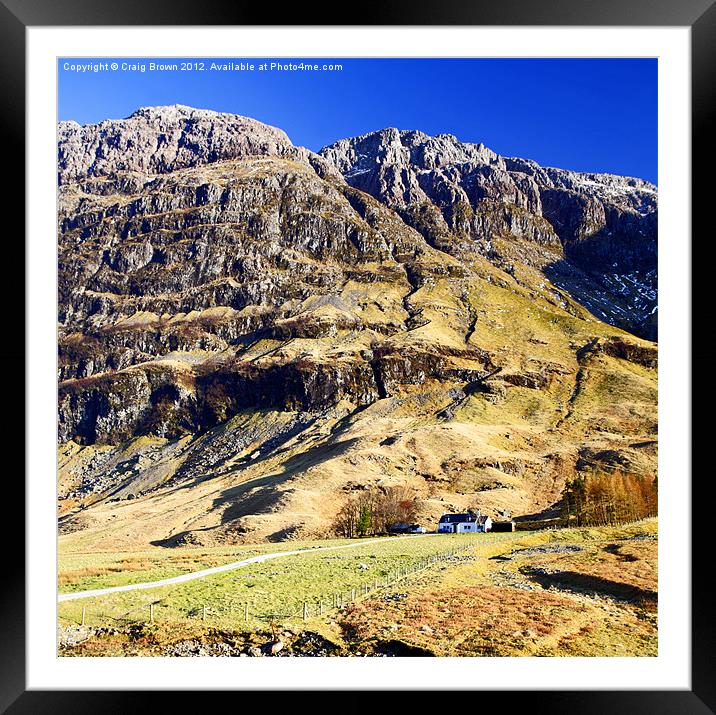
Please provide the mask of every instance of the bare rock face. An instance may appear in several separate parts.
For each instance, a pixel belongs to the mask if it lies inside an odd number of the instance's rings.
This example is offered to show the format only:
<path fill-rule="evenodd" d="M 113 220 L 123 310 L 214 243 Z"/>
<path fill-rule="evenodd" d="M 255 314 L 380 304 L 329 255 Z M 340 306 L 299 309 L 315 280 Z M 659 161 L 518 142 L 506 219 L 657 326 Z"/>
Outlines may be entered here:
<path fill-rule="evenodd" d="M 82 126 L 74 122 L 61 122 L 58 129 L 58 163 L 60 183 L 66 183 L 91 176 L 106 176 L 121 171 L 130 171 L 148 174 L 157 174 L 221 160 L 259 155 L 276 154 L 291 147 L 291 142 L 283 131 L 250 119 L 176 105 L 169 107 L 147 107 L 138 110 L 125 120 L 106 120 L 98 124 Z"/>
<path fill-rule="evenodd" d="M 407 331 L 418 312 L 403 298 L 439 276 L 465 275 L 460 266 L 440 256 L 387 208 L 364 194 L 361 198 L 324 159 L 291 146 L 281 133 L 249 120 L 198 112 L 201 131 L 186 121 L 194 114 L 182 108 L 143 110 L 116 124 L 106 123 L 100 137 L 119 136 L 124 147 L 138 136 L 126 126 L 140 122 L 144 145 L 154 146 L 150 133 L 178 135 L 171 122 L 204 139 L 178 141 L 177 155 L 144 155 L 135 142 L 121 158 L 109 152 L 106 163 L 86 171 L 107 171 L 107 176 L 90 176 L 60 186 L 59 240 L 60 326 L 60 441 L 75 440 L 84 444 L 115 444 L 140 433 L 172 437 L 213 428 L 245 409 L 328 410 L 345 398 L 360 407 L 398 391 L 401 384 L 415 384 L 440 375 L 445 362 L 431 345 L 398 355 L 387 337 Z M 305 341 L 339 341 L 349 334 L 363 335 L 338 358 L 280 347 Z M 220 161 L 207 149 L 207 143 L 233 153 L 252 152 Z M 243 356 L 253 344 L 266 344 L 266 357 Z M 389 293 L 378 312 L 371 308 L 373 294 Z M 232 128 L 225 142 L 215 132 L 225 123 Z M 149 167 L 161 172 L 144 177 L 137 170 Z"/>
<path fill-rule="evenodd" d="M 542 167 L 532 160 L 502 157 L 481 144 L 462 143 L 450 135 L 429 136 L 419 132 L 388 129 L 336 143 L 323 149 L 320 154 L 334 164 L 352 186 L 369 193 L 399 213 L 405 222 L 420 231 L 432 245 L 462 258 L 477 250 L 501 267 L 508 266 L 515 249 L 503 249 L 498 240 L 525 241 L 535 246 L 528 258 L 523 250 L 520 259 L 540 268 L 551 281 L 588 307 L 601 319 L 648 338 L 655 339 L 657 240 L 657 187 L 643 180 L 606 174 L 583 173 Z"/>
<path fill-rule="evenodd" d="M 490 232 L 513 232 L 543 244 L 558 246 L 559 242 L 550 225 L 543 221 L 529 221 L 529 214 L 541 215 L 541 206 L 537 185 L 527 176 L 515 179 L 508 173 L 504 159 L 483 145 L 462 143 L 451 135 L 429 136 L 421 132 L 387 129 L 352 139 L 342 140 L 322 150 L 321 154 L 338 168 L 350 184 L 374 196 L 400 213 L 403 219 L 423 232 L 430 241 L 437 242 L 419 211 L 429 204 L 439 209 L 437 220 L 446 232 L 469 236 L 488 250 Z"/>
<path fill-rule="evenodd" d="M 343 139 L 323 149 L 321 153 L 338 167 L 343 174 L 355 175 L 373 171 L 376 157 L 383 163 L 396 163 L 413 166 L 419 169 L 432 169 L 447 165 L 471 163 L 493 165 L 504 170 L 505 166 L 504 159 L 482 144 L 474 144 L 459 142 L 453 135 L 443 134 L 433 137 L 419 131 L 405 131 L 392 128 L 388 128 L 357 137 Z"/>
<path fill-rule="evenodd" d="M 141 108 L 125 119 L 104 121 L 97 124 L 82 126 L 72 121 L 60 123 L 58 127 L 58 175 L 60 185 L 87 178 L 115 175 L 119 172 L 136 172 L 144 175 L 163 174 L 177 170 L 225 160 L 256 156 L 280 156 L 307 161 L 311 159 L 326 170 L 326 164 L 306 150 L 294 147 L 286 134 L 281 130 L 246 117 L 177 105 Z"/>

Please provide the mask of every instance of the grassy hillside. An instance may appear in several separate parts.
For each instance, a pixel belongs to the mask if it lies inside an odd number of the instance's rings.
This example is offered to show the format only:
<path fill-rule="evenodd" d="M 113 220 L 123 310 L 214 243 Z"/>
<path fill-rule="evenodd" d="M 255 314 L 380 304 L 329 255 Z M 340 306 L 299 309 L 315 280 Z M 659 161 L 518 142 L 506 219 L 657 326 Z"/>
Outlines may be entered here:
<path fill-rule="evenodd" d="M 656 651 L 656 519 L 626 526 L 556 530 L 528 533 L 418 537 L 354 543 L 348 548 L 284 557 L 174 586 L 59 603 L 61 632 L 85 641 L 60 650 L 63 655 L 176 654 L 177 643 L 200 643 L 211 649 L 223 642 L 239 651 L 281 634 L 288 653 L 293 644 L 300 656 L 306 634 L 329 645 L 325 654 L 480 655 L 654 655 Z M 223 562 L 261 550 L 186 549 L 163 560 L 156 558 L 146 570 L 125 575 L 103 573 L 93 579 L 78 572 L 80 563 L 100 571 L 115 562 L 109 556 L 76 556 L 63 562 L 61 574 L 71 591 L 81 587 L 126 583 L 182 572 L 185 568 Z M 146 554 L 125 555 L 125 568 L 148 561 Z M 153 603 L 154 623 L 149 623 L 149 603 Z M 249 603 L 249 622 L 245 620 L 245 604 Z M 79 626 L 85 608 L 85 628 Z M 301 546 L 324 546 L 321 542 Z"/>
<path fill-rule="evenodd" d="M 546 268 L 562 259 L 556 243 L 537 244 L 522 233 L 491 232 L 492 250 L 481 254 L 469 240 L 459 252 L 439 249 L 382 203 L 305 163 L 277 157 L 245 158 L 182 169 L 149 183 L 103 181 L 95 194 L 90 185 L 63 186 L 61 252 L 62 301 L 59 475 L 61 551 L 66 538 L 88 550 L 141 550 L 160 545 L 224 545 L 331 537 L 335 515 L 357 489 L 406 486 L 421 503 L 419 518 L 431 526 L 443 511 L 476 505 L 495 517 L 506 510 L 526 519 L 553 514 L 566 480 L 613 453 L 635 473 L 653 475 L 656 470 L 657 394 L 657 346 L 601 321 L 547 278 Z M 482 377 L 499 368 L 500 372 L 481 384 Z"/>
<path fill-rule="evenodd" d="M 576 475 L 583 454 L 617 453 L 638 474 L 656 473 L 657 389 L 654 347 L 597 321 L 586 321 L 534 300 L 525 288 L 515 284 L 510 288 L 476 278 L 469 299 L 477 319 L 469 336 L 456 322 L 457 286 L 439 281 L 410 298 L 429 322 L 392 339 L 397 354 L 444 352 L 440 379 L 431 377 L 427 368 L 414 381 L 396 386 L 392 395 L 359 408 L 347 398 L 330 408 L 309 414 L 288 410 L 245 410 L 206 434 L 174 440 L 146 436 L 116 447 L 61 445 L 60 484 L 68 486 L 89 460 L 101 458 L 115 481 L 112 490 L 83 495 L 80 503 L 91 508 L 78 511 L 75 497 L 60 501 L 62 532 L 89 549 L 140 549 L 159 542 L 213 544 L 313 538 L 330 532 L 333 517 L 356 487 L 407 485 L 422 502 L 422 519 L 432 525 L 444 510 L 462 509 L 476 501 L 493 516 L 506 508 L 516 515 L 534 515 L 547 511 L 559 500 L 565 480 Z M 346 332 L 340 338 L 294 339 L 281 345 L 281 360 L 295 361 L 302 355 L 328 361 L 366 349 L 367 334 Z M 460 371 L 477 369 L 476 357 L 465 357 L 478 346 L 501 371 L 481 390 L 463 396 Z M 121 471 L 132 460 L 137 466 Z"/>

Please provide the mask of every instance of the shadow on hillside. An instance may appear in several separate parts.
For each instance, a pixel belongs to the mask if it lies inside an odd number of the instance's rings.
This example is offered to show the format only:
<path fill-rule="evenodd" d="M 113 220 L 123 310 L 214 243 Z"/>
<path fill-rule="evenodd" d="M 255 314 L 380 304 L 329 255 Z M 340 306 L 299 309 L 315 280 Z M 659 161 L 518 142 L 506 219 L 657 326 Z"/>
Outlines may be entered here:
<path fill-rule="evenodd" d="M 560 497 L 558 501 L 546 507 L 540 511 L 512 517 L 516 523 L 525 522 L 548 522 L 552 524 L 558 525 L 562 520 L 563 501 Z"/>
<path fill-rule="evenodd" d="M 242 516 L 269 512 L 283 495 L 274 488 L 294 476 L 326 461 L 342 455 L 358 442 L 357 437 L 346 440 L 318 445 L 301 454 L 293 456 L 286 460 L 280 473 L 248 481 L 226 489 L 212 503 L 212 509 L 224 509 L 221 520 L 222 525 L 228 523 Z"/>
<path fill-rule="evenodd" d="M 633 307 L 627 297 L 621 294 L 613 287 L 601 282 L 599 276 L 599 264 L 595 265 L 595 273 L 591 274 L 565 259 L 561 259 L 542 267 L 542 272 L 557 289 L 564 292 L 598 318 L 610 325 L 614 325 L 645 339 L 655 341 L 659 338 L 656 313 L 652 316 L 644 314 L 639 319 L 625 317 L 632 313 Z"/>
<path fill-rule="evenodd" d="M 272 512 L 283 495 L 275 487 L 301 472 L 344 453 L 357 442 L 357 437 L 344 441 L 316 446 L 301 454 L 290 458 L 285 462 L 281 472 L 249 480 L 223 490 L 220 496 L 213 500 L 211 509 L 223 509 L 220 524 L 224 525 L 244 516 Z M 192 542 L 192 533 L 211 530 L 216 527 L 207 527 L 198 529 L 186 530 L 172 535 L 164 539 L 152 541 L 152 545 L 171 548 Z M 283 531 L 275 532 L 269 540 L 279 542 L 289 535 Z"/>
<path fill-rule="evenodd" d="M 609 597 L 621 601 L 655 607 L 658 599 L 658 594 L 654 591 L 643 589 L 633 585 L 618 582 L 592 575 L 569 571 L 562 571 L 550 573 L 539 567 L 524 566 L 519 571 L 544 588 L 556 588 L 582 594 L 595 594 Z"/>
<path fill-rule="evenodd" d="M 174 478 L 178 483 L 172 485 L 172 489 L 177 491 L 192 488 L 205 481 L 230 474 L 237 474 L 249 467 L 253 467 L 267 460 L 281 455 L 291 448 L 284 446 L 302 432 L 306 431 L 315 425 L 319 418 L 315 417 L 307 422 L 278 427 L 276 433 L 268 436 L 259 448 L 259 456 L 247 455 L 232 463 L 227 467 L 226 463 L 230 459 L 225 456 L 220 458 L 215 465 L 210 465 L 205 473 L 192 478 L 183 476 L 187 471 L 196 468 L 195 461 L 197 457 L 201 458 L 201 452 L 197 455 L 192 455 L 176 472 Z M 212 441 L 206 442 L 211 449 Z"/>
<path fill-rule="evenodd" d="M 184 546 L 188 544 L 194 544 L 195 542 L 193 534 L 200 532 L 211 531 L 212 527 L 206 527 L 192 530 L 186 530 L 172 535 L 164 539 L 159 539 L 150 541 L 150 545 L 166 548 L 175 548 L 180 546 Z"/>

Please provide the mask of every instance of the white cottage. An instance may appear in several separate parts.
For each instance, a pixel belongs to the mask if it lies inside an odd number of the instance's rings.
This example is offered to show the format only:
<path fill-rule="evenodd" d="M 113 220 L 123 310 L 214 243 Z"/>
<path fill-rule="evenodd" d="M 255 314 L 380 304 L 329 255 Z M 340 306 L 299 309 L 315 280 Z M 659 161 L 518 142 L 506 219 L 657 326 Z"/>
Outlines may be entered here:
<path fill-rule="evenodd" d="M 472 512 L 464 513 L 444 513 L 441 517 L 438 524 L 438 533 L 468 533 L 489 532 L 492 528 L 492 521 L 490 517 L 483 515 L 478 511 L 477 513 Z"/>

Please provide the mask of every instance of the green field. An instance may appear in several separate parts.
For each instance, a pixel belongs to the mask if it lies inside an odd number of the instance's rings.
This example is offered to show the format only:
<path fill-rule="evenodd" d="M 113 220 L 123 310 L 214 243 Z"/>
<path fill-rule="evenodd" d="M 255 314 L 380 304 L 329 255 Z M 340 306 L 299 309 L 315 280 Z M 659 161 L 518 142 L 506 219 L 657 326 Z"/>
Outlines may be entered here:
<path fill-rule="evenodd" d="M 283 556 L 182 583 L 58 603 L 60 654 L 69 656 L 184 655 L 247 655 L 252 647 L 263 649 L 280 638 L 287 655 L 390 655 L 485 656 L 654 656 L 658 648 L 657 519 L 649 519 L 621 526 L 571 528 L 512 533 L 421 536 L 283 543 L 238 547 L 197 547 L 111 554 L 65 554 L 62 558 L 65 591 L 150 581 L 272 552 L 305 549 L 305 553 Z"/>
<path fill-rule="evenodd" d="M 249 603 L 249 626 L 273 620 L 289 621 L 303 615 L 303 604 L 307 603 L 311 615 L 318 614 L 322 600 L 326 609 L 332 608 L 338 595 L 343 601 L 362 595 L 367 585 L 372 590 L 408 576 L 401 572 L 420 567 L 429 572 L 427 560 L 454 550 L 468 548 L 472 554 L 487 555 L 498 545 L 525 537 L 521 533 L 454 535 L 367 540 L 365 544 L 347 540 L 215 549 L 187 549 L 164 556 L 137 554 L 114 557 L 102 554 L 65 556 L 61 561 L 61 577 L 87 569 L 108 569 L 106 573 L 76 579 L 62 589 L 67 592 L 156 580 L 265 553 L 303 548 L 351 545 L 347 548 L 282 557 L 184 583 L 137 591 L 123 592 L 59 603 L 58 607 L 60 624 L 81 623 L 83 607 L 87 626 L 113 626 L 149 620 L 149 603 L 154 604 L 153 615 L 156 623 L 181 623 L 197 619 L 221 628 L 246 627 L 245 610 Z M 139 572 L 110 570 L 131 563 L 131 559 L 144 562 L 147 567 Z"/>
<path fill-rule="evenodd" d="M 267 553 L 341 545 L 356 542 L 348 539 L 334 539 L 323 541 L 299 541 L 232 546 L 207 547 L 186 546 L 179 549 L 155 548 L 151 550 L 132 552 L 66 552 L 61 546 L 58 561 L 58 583 L 59 593 L 67 593 L 155 581 L 242 560 Z"/>

